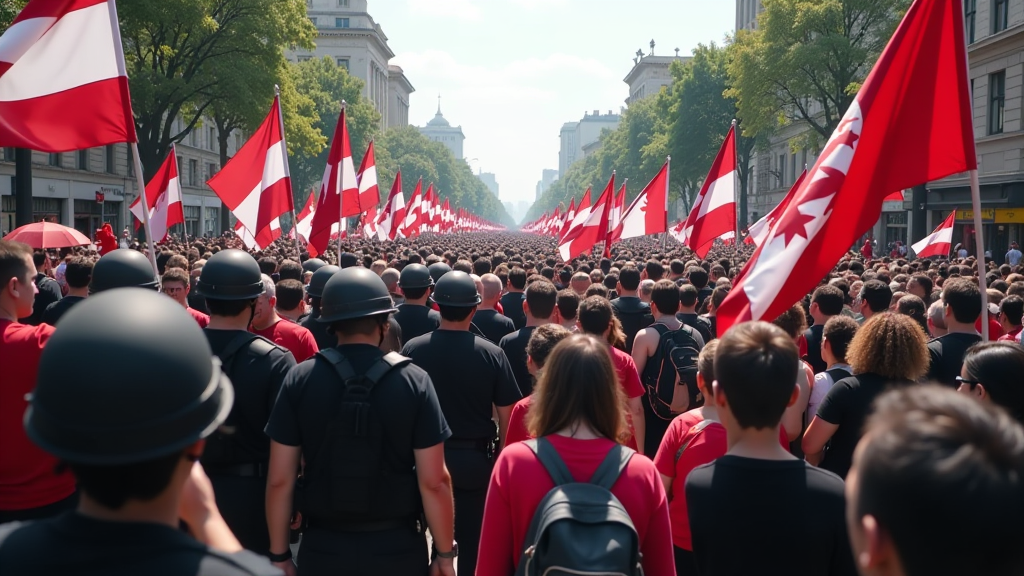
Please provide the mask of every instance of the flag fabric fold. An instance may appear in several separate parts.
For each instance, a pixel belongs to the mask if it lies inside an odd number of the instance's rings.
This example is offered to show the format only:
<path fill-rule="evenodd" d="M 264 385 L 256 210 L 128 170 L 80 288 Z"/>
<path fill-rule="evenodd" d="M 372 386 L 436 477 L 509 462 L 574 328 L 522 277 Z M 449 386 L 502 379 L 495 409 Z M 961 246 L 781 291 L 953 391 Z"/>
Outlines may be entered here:
<path fill-rule="evenodd" d="M 771 228 L 785 210 L 802 184 L 807 174 L 807 170 L 805 168 L 787 194 L 779 204 L 767 214 L 748 228 L 748 237 L 753 244 L 760 246 L 767 237 Z"/>
<path fill-rule="evenodd" d="M 911 247 L 918 258 L 938 256 L 948 256 L 952 242 L 952 236 L 956 212 L 954 209 L 947 218 L 930 234 L 918 242 L 913 244 Z"/>
<path fill-rule="evenodd" d="M 633 201 L 622 217 L 619 235 L 621 239 L 626 239 L 661 233 L 666 231 L 667 222 L 666 201 L 668 189 L 668 163 L 666 163 L 639 195 Z"/>
<path fill-rule="evenodd" d="M 149 206 L 150 224 L 150 232 L 154 241 L 159 242 L 165 241 L 171 227 L 175 225 L 184 223 L 184 219 L 181 188 L 178 176 L 178 170 L 174 145 L 168 156 L 146 186 L 146 198 Z M 137 218 L 136 228 L 145 220 L 140 195 L 129 207 L 130 212 Z"/>
<path fill-rule="evenodd" d="M 712 247 L 714 240 L 730 230 L 735 230 L 736 222 L 735 182 L 736 170 L 735 125 L 729 131 L 695 201 L 684 227 L 687 246 L 702 259 Z"/>
<path fill-rule="evenodd" d="M 558 249 L 563 261 L 567 261 L 591 249 L 599 242 L 606 240 L 610 208 L 614 201 L 614 171 L 607 186 L 607 187 L 593 206 L 589 206 L 581 212 L 577 212 L 576 220 L 580 220 L 581 213 L 587 215 L 579 223 L 571 228 L 564 238 L 559 241 Z"/>
<path fill-rule="evenodd" d="M 113 0 L 34 0 L 26 5 L 0 39 L 0 146 L 25 148 L 48 152 L 79 150 L 116 143 L 137 141 L 116 8 Z"/>
<path fill-rule="evenodd" d="M 741 273 L 741 277 L 717 312 L 720 334 L 737 322 L 774 318 L 812 290 L 856 241 L 878 220 L 884 198 L 893 190 L 901 190 L 977 168 L 964 34 L 963 13 L 959 3 L 945 0 L 917 0 L 912 4 L 800 188 Z"/>
<path fill-rule="evenodd" d="M 356 177 L 358 184 L 358 208 L 361 213 L 375 213 L 379 203 L 379 192 L 375 162 L 374 143 L 371 139 L 362 161 Z"/>
<path fill-rule="evenodd" d="M 396 174 L 394 182 L 385 205 L 378 220 L 378 237 L 381 241 L 388 240 L 394 240 L 399 234 L 399 229 L 403 223 L 406 217 L 406 212 L 404 196 L 402 191 L 401 174 L 400 169 Z"/>
<path fill-rule="evenodd" d="M 331 144 L 327 162 L 322 180 L 311 231 L 310 243 L 320 253 L 325 251 L 333 235 L 343 232 L 339 230 L 341 218 L 360 214 L 359 191 L 351 150 L 346 121 L 346 111 L 342 107 Z"/>

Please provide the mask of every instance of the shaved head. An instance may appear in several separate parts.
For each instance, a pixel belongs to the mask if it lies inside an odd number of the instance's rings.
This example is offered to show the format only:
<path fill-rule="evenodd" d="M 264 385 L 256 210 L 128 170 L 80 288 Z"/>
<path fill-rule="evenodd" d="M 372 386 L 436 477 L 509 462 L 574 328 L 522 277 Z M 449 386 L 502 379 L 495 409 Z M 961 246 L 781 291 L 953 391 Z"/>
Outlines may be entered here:
<path fill-rule="evenodd" d="M 481 293 L 483 301 L 492 303 L 500 297 L 503 287 L 501 279 L 496 274 L 487 273 L 482 276 L 480 280 L 483 288 L 482 287 Z"/>

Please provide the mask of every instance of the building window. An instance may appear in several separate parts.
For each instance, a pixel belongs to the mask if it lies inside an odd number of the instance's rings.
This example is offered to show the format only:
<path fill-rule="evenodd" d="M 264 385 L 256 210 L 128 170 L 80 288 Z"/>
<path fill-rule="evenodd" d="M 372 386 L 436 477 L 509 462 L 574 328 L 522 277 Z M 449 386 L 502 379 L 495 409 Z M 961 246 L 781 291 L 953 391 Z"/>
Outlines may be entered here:
<path fill-rule="evenodd" d="M 786 179 L 785 170 L 786 166 L 785 159 L 785 154 L 780 154 L 778 157 L 778 182 L 780 188 L 785 184 Z"/>
<path fill-rule="evenodd" d="M 189 159 L 189 185 L 194 186 L 198 186 L 199 177 L 199 173 L 198 160 L 194 159 Z"/>
<path fill-rule="evenodd" d="M 1008 25 L 1008 10 L 1009 0 L 993 0 L 993 33 L 997 33 L 1006 29 Z"/>
<path fill-rule="evenodd" d="M 62 155 L 59 153 L 49 153 L 48 156 L 48 165 L 56 167 L 62 167 Z"/>
<path fill-rule="evenodd" d="M 340 7 L 349 7 L 349 0 L 337 0 L 337 6 Z"/>
<path fill-rule="evenodd" d="M 77 165 L 78 169 L 83 170 L 89 170 L 88 150 L 79 150 L 77 153 Z"/>
<path fill-rule="evenodd" d="M 217 164 L 213 163 L 209 163 L 208 166 L 208 179 L 213 177 L 217 172 Z"/>
<path fill-rule="evenodd" d="M 217 141 L 217 136 L 215 127 L 209 127 L 209 135 L 208 150 L 215 150 L 215 145 Z"/>
<path fill-rule="evenodd" d="M 975 25 L 977 4 L 977 0 L 964 0 L 965 14 L 965 32 L 968 43 L 973 43 L 975 40 Z"/>
<path fill-rule="evenodd" d="M 317 25 L 317 18 L 315 17 L 310 17 L 310 20 L 312 24 L 316 27 Z"/>
<path fill-rule="evenodd" d="M 107 145 L 105 148 L 105 169 L 107 173 L 114 174 L 116 173 L 115 162 L 116 153 L 115 152 L 115 145 Z"/>
<path fill-rule="evenodd" d="M 14 161 L 16 153 L 15 152 L 15 148 L 11 147 L 7 147 L 3 149 L 4 160 L 9 161 Z"/>
<path fill-rule="evenodd" d="M 345 68 L 346 71 L 350 71 L 350 60 L 347 58 L 337 58 L 337 66 Z"/>
<path fill-rule="evenodd" d="M 179 177 L 179 185 L 183 183 L 182 173 L 183 161 L 182 156 L 178 155 L 176 158 L 176 171 Z"/>
<path fill-rule="evenodd" d="M 989 75 L 989 93 L 990 97 L 989 108 L 989 134 L 1002 134 L 1004 125 L 1005 95 L 1005 86 L 1006 72 L 1004 71 Z"/>
<path fill-rule="evenodd" d="M 297 56 L 297 61 L 300 63 L 305 62 L 311 60 L 312 56 L 310 55 L 301 55 Z"/>
<path fill-rule="evenodd" d="M 349 28 L 349 24 L 350 22 L 349 18 L 336 18 L 336 28 Z"/>

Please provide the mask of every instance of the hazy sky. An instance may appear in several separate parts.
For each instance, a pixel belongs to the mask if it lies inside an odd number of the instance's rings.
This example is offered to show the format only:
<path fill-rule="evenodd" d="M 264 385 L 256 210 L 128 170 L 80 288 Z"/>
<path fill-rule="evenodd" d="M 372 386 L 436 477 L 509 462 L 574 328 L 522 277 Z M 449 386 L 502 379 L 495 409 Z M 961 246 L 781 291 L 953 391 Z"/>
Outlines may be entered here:
<path fill-rule="evenodd" d="M 735 27 L 735 1 L 725 0 L 369 0 L 368 11 L 382 27 L 396 56 L 391 63 L 400 65 L 417 91 L 411 96 L 410 123 L 422 126 L 435 115 L 440 92 L 442 113 L 454 125 L 461 125 L 465 137 L 464 152 L 474 169 L 497 174 L 501 201 L 533 200 L 542 168 L 558 169 L 559 129 L 564 122 L 580 120 L 586 110 L 619 111 L 629 93 L 623 79 L 633 66 L 632 58 L 639 47 L 648 53 L 650 40 L 656 40 L 655 55 L 689 54 L 698 43 L 721 42 Z"/>

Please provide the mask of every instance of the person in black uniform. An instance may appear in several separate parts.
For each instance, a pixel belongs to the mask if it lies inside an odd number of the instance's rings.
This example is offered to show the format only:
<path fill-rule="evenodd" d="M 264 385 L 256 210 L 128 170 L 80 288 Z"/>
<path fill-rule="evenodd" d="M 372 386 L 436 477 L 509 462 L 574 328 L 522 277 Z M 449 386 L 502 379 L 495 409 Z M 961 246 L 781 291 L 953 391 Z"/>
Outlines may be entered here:
<path fill-rule="evenodd" d="M 453 270 L 448 264 L 441 262 L 435 262 L 427 267 L 432 280 L 435 284 L 445 274 Z"/>
<path fill-rule="evenodd" d="M 148 258 L 140 252 L 133 250 L 122 250 L 118 249 L 103 256 L 94 264 L 89 287 L 89 293 L 94 294 L 113 289 L 127 287 L 137 287 L 155 291 L 159 291 L 159 281 Z"/>
<path fill-rule="evenodd" d="M 619 296 L 611 301 L 614 314 L 620 321 L 626 337 L 626 344 L 625 351 L 631 354 L 634 339 L 637 333 L 653 321 L 650 310 L 650 305 L 639 298 L 637 293 L 641 280 L 641 274 L 638 268 L 632 265 L 627 265 L 620 270 L 616 290 Z"/>
<path fill-rule="evenodd" d="M 527 320 L 526 325 L 522 328 L 505 336 L 500 340 L 499 345 L 511 364 L 514 376 L 523 396 L 528 396 L 533 393 L 534 379 L 527 366 L 527 345 L 535 329 L 540 326 L 550 323 L 556 306 L 558 293 L 553 284 L 546 281 L 535 281 L 528 286 L 525 293 L 526 297 L 523 305 Z"/>
<path fill-rule="evenodd" d="M 307 526 L 299 553 L 299 574 L 310 574 L 425 575 L 428 571 L 425 535 L 419 520 L 424 511 L 437 551 L 437 564 L 441 574 L 454 576 L 453 559 L 458 553 L 453 534 L 454 518 L 451 479 L 445 466 L 443 442 L 451 435 L 428 374 L 398 354 L 383 354 L 379 347 L 389 331 L 388 314 L 395 308 L 385 284 L 369 270 L 357 267 L 344 270 L 333 276 L 324 289 L 320 321 L 330 326 L 338 345 L 327 349 L 290 372 L 265 430 L 272 439 L 268 493 L 268 525 L 270 530 L 272 559 L 289 573 L 295 571 L 288 550 L 289 521 L 300 458 L 305 460 L 300 508 Z M 353 431 L 361 420 L 351 417 L 354 404 L 368 407 L 365 420 L 369 433 L 361 437 L 376 450 L 361 452 Z M 363 387 L 371 377 L 376 381 L 369 389 Z M 347 371 L 343 381 L 338 370 Z"/>
<path fill-rule="evenodd" d="M 306 287 L 306 294 L 310 299 L 311 311 L 300 325 L 310 331 L 320 349 L 332 347 L 336 344 L 333 337 L 327 333 L 327 326 L 317 321 L 320 315 L 322 291 L 327 282 L 340 268 L 333 265 L 325 265 L 318 268 L 314 273 L 309 283 Z"/>
<path fill-rule="evenodd" d="M 527 324 L 527 318 L 522 306 L 525 299 L 524 293 L 526 286 L 527 275 L 524 269 L 517 266 L 509 270 L 508 275 L 507 286 L 508 292 L 501 297 L 500 301 L 504 315 L 508 317 L 512 320 L 516 330 L 522 329 Z"/>
<path fill-rule="evenodd" d="M 497 344 L 505 336 L 515 331 L 514 324 L 509 318 L 498 312 L 494 307 L 501 295 L 502 289 L 501 281 L 495 274 L 485 273 L 480 279 L 482 301 L 473 317 L 473 323 L 488 341 Z"/>
<path fill-rule="evenodd" d="M 25 429 L 32 441 L 67 464 L 77 480 L 81 498 L 77 509 L 47 520 L 0 525 L 0 570 L 5 574 L 31 576 L 102 574 L 106 575 L 229 576 L 280 574 L 263 558 L 243 550 L 216 508 L 210 484 L 198 462 L 207 437 L 226 419 L 234 399 L 232 387 L 193 318 L 175 302 L 155 292 L 127 287 L 90 297 L 69 312 L 43 350 L 37 384 L 26 413 Z M 189 533 L 179 529 L 179 520 L 186 523 Z M 74 366 L 74 377 L 67 375 L 68 365 Z"/>
<path fill-rule="evenodd" d="M 400 276 L 399 285 L 405 297 L 405 303 L 398 307 L 394 317 L 400 327 L 404 341 L 408 342 L 419 336 L 436 330 L 440 326 L 441 318 L 438 312 L 431 310 L 427 304 L 434 281 L 428 268 L 420 264 L 408 264 L 403 269 Z"/>
<path fill-rule="evenodd" d="M 224 425 L 209 438 L 202 462 L 212 480 L 218 504 L 226 520 L 245 547 L 262 554 L 269 554 L 269 541 L 265 525 L 265 497 L 269 439 L 263 431 L 285 376 L 296 363 L 290 351 L 248 331 L 255 309 L 257 299 L 265 290 L 259 266 L 252 256 L 241 250 L 230 249 L 217 252 L 204 267 L 196 288 L 206 298 L 211 314 L 209 325 L 204 331 L 213 353 L 220 359 L 225 371 L 235 384 L 236 402 Z"/>
<path fill-rule="evenodd" d="M 446 274 L 436 283 L 433 299 L 440 309 L 441 323 L 439 329 L 408 341 L 402 352 L 428 373 L 437 392 L 437 396 L 453 435 L 445 444 L 445 460 L 451 470 L 456 510 L 455 539 L 462 543 L 459 564 L 463 574 L 474 574 L 485 500 L 497 446 L 503 445 L 512 408 L 521 397 L 510 363 L 501 349 L 469 331 L 472 317 L 481 299 L 472 278 L 464 272 L 453 271 Z M 497 445 L 492 413 L 496 409 L 499 418 Z"/>

